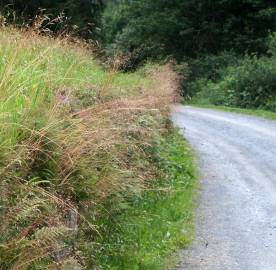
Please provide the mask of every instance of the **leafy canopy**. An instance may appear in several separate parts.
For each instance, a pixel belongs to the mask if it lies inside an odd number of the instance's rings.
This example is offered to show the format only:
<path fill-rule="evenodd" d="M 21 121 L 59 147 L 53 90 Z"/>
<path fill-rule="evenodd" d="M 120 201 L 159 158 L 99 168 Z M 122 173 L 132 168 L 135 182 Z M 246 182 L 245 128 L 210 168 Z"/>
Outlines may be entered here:
<path fill-rule="evenodd" d="M 110 51 L 116 49 L 120 51 L 132 53 L 134 60 L 140 61 L 147 58 L 158 58 L 162 56 L 172 55 L 174 58 L 181 59 L 185 56 L 195 57 L 201 54 L 209 54 L 216 53 L 223 50 L 233 49 L 238 52 L 263 52 L 266 50 L 264 41 L 270 32 L 276 30 L 276 6 L 274 1 L 256 0 L 172 0 L 158 0 L 154 1 L 142 0 L 118 0 L 109 2 L 104 12 L 102 21 L 104 40 Z"/>

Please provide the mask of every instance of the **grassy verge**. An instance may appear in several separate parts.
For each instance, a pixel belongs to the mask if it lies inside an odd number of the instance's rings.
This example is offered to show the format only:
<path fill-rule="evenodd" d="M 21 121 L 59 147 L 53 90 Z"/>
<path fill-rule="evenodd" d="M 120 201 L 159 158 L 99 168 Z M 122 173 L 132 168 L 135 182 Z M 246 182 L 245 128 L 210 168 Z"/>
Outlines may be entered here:
<path fill-rule="evenodd" d="M 86 43 L 59 38 L 55 39 L 44 37 L 31 31 L 1 28 L 0 41 L 0 213 L 0 260 L 1 270 L 19 269 L 162 269 L 161 262 L 181 244 L 189 243 L 192 230 L 192 212 L 195 180 L 190 153 L 181 137 L 175 133 L 168 134 L 168 115 L 170 103 L 174 101 L 177 88 L 177 77 L 170 66 L 148 68 L 131 74 L 101 69 L 94 59 Z"/>
<path fill-rule="evenodd" d="M 271 120 L 276 120 L 276 113 L 269 111 L 258 109 L 250 109 L 236 108 L 224 106 L 210 105 L 207 104 L 193 103 L 192 104 L 188 103 L 188 105 L 198 107 L 212 109 L 224 111 L 228 112 L 232 112 L 237 113 L 249 115 L 256 116 Z"/>
<path fill-rule="evenodd" d="M 196 175 L 196 171 L 192 152 L 182 136 L 175 130 L 171 130 L 169 133 L 161 137 L 155 138 L 155 142 L 150 150 L 151 165 L 152 163 L 158 171 L 159 178 L 155 179 L 153 184 L 139 196 L 130 201 L 127 207 L 123 213 L 116 218 L 112 236 L 104 241 L 106 247 L 97 254 L 98 258 L 105 269 L 123 269 L 136 270 L 140 269 L 155 270 L 168 269 L 168 267 L 173 265 L 175 252 L 181 247 L 183 248 L 191 243 L 194 234 L 194 222 L 195 196 L 197 188 Z"/>

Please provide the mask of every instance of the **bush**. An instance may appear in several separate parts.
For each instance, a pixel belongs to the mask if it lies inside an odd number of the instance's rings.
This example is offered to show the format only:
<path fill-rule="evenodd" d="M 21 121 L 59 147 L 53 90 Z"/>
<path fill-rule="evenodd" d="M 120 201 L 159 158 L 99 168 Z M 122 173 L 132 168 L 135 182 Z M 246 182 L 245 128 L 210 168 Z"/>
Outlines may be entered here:
<path fill-rule="evenodd" d="M 230 51 L 231 52 L 223 52 L 217 55 L 202 55 L 201 57 L 194 59 L 190 59 L 185 63 L 180 65 L 178 69 L 180 74 L 184 74 L 184 78 L 182 88 L 182 95 L 186 98 L 190 98 L 198 92 L 205 87 L 208 81 L 213 82 L 219 81 L 222 77 L 227 67 L 239 64 L 239 58 L 234 52 Z"/>
<path fill-rule="evenodd" d="M 273 34 L 266 40 L 269 48 L 266 55 L 259 57 L 256 55 L 247 55 L 239 59 L 235 54 L 226 52 L 216 56 L 207 56 L 191 61 L 189 67 L 187 84 L 185 85 L 186 93 L 192 97 L 192 101 L 196 103 L 205 104 L 223 105 L 246 108 L 261 108 L 276 111 L 276 34 Z"/>
<path fill-rule="evenodd" d="M 205 79 L 199 79 L 197 80 L 191 84 L 191 87 L 195 89 L 200 89 L 192 98 L 192 102 L 196 101 L 196 103 L 200 103 L 202 105 L 214 104 L 215 105 L 220 105 L 224 104 L 225 98 L 225 94 L 218 86 L 218 85 L 212 82 Z"/>
<path fill-rule="evenodd" d="M 241 65 L 236 67 L 232 67 L 228 69 L 228 73 L 218 85 L 222 90 L 225 94 L 225 101 L 226 105 L 248 108 L 267 108 L 270 101 L 275 98 L 276 92 L 276 72 L 272 59 L 268 58 L 263 58 L 259 59 L 256 57 L 251 58 L 246 58 Z"/>
<path fill-rule="evenodd" d="M 189 84 L 191 91 L 196 92 L 194 100 L 204 104 L 209 103 L 217 105 L 222 105 L 246 108 L 262 108 L 276 111 L 276 72 L 275 57 L 263 57 L 259 58 L 256 56 L 247 56 L 237 65 L 230 66 L 224 70 L 221 78 L 217 81 L 205 79 L 199 79 L 194 81 Z"/>
<path fill-rule="evenodd" d="M 189 61 L 190 75 L 190 80 L 194 80 L 198 78 L 204 78 L 209 80 L 216 81 L 220 79 L 221 78 L 226 67 L 235 65 L 239 63 L 239 60 L 238 55 L 231 51 L 228 52 L 226 51 L 223 52 L 217 55 L 204 55 L 198 58 Z"/>

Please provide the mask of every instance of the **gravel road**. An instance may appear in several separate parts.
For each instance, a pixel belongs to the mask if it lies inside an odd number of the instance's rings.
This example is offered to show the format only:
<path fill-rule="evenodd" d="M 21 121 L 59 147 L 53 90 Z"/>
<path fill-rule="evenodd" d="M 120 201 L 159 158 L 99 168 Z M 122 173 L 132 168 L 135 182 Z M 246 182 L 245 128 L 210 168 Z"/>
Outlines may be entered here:
<path fill-rule="evenodd" d="M 197 212 L 196 231 L 196 238 L 193 245 L 182 253 L 182 263 L 175 269 L 206 270 L 276 270 L 276 122 L 256 117 L 179 105 L 175 106 L 172 116 L 173 122 L 179 127 L 194 149 L 199 159 L 201 185 L 199 207 Z"/>

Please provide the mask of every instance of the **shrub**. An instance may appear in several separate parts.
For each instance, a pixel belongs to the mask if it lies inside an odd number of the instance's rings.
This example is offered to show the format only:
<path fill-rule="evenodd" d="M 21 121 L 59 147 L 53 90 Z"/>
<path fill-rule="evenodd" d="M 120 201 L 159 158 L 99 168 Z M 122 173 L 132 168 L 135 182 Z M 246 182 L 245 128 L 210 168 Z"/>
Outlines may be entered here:
<path fill-rule="evenodd" d="M 247 108 L 266 108 L 271 100 L 275 97 L 276 93 L 276 70 L 272 63 L 272 59 L 266 57 L 259 59 L 255 56 L 253 57 L 246 57 L 242 64 L 236 67 L 229 68 L 227 74 L 223 79 L 218 85 L 225 93 L 225 101 L 226 105 L 242 107 Z"/>
<path fill-rule="evenodd" d="M 223 75 L 220 80 L 214 81 L 201 78 L 189 83 L 190 91 L 196 93 L 193 98 L 194 101 L 206 104 L 209 103 L 216 105 L 222 105 L 246 108 L 261 108 L 275 111 L 276 107 L 275 105 L 276 93 L 276 72 L 275 57 L 263 57 L 259 58 L 256 56 L 246 56 L 243 60 L 239 61 L 239 65 L 230 66 L 224 70 L 221 71 Z"/>
<path fill-rule="evenodd" d="M 193 96 L 192 100 L 198 102 L 202 105 L 214 104 L 215 105 L 220 105 L 224 104 L 225 100 L 225 93 L 226 92 L 222 91 L 221 87 L 214 83 L 205 79 L 199 79 L 197 80 L 191 84 L 191 87 L 195 88 L 198 92 Z M 199 88 L 200 90 L 199 92 L 198 90 Z"/>
<path fill-rule="evenodd" d="M 231 66 L 238 64 L 239 60 L 238 55 L 231 51 L 225 51 L 217 55 L 204 55 L 198 58 L 190 60 L 189 62 L 190 72 L 191 74 L 189 79 L 194 80 L 198 78 L 204 78 L 209 80 L 216 81 L 220 79 L 221 78 L 226 67 Z"/>
<path fill-rule="evenodd" d="M 233 52 L 222 52 L 221 54 L 215 55 L 203 55 L 198 58 L 194 59 L 190 59 L 185 63 L 181 64 L 178 69 L 180 74 L 184 74 L 184 78 L 182 86 L 182 93 L 185 98 L 189 98 L 194 96 L 198 92 L 205 87 L 208 81 L 212 82 L 219 81 L 222 77 L 227 67 L 230 66 L 237 65 L 239 61 L 238 56 Z"/>

